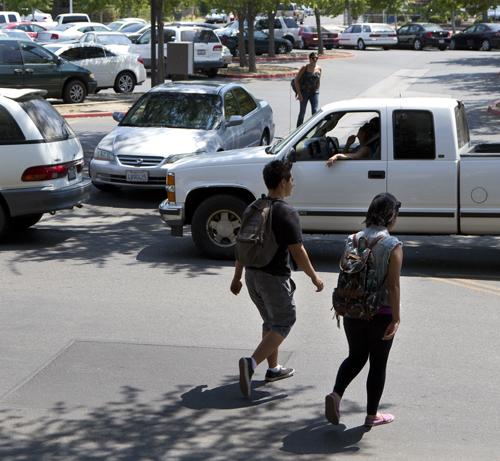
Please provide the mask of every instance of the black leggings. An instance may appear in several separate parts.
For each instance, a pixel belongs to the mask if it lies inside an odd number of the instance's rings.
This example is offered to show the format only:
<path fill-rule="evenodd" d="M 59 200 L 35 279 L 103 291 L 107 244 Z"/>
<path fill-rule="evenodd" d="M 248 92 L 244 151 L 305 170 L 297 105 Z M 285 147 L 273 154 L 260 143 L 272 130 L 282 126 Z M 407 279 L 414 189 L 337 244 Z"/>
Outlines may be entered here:
<path fill-rule="evenodd" d="M 344 328 L 349 346 L 349 354 L 340 367 L 337 374 L 334 390 L 338 395 L 342 396 L 347 387 L 363 368 L 369 358 L 370 366 L 366 384 L 367 392 L 367 414 L 375 416 L 384 389 L 387 361 L 393 340 L 382 340 L 385 330 L 393 318 L 389 315 L 376 315 L 372 320 L 368 321 L 344 317 Z"/>

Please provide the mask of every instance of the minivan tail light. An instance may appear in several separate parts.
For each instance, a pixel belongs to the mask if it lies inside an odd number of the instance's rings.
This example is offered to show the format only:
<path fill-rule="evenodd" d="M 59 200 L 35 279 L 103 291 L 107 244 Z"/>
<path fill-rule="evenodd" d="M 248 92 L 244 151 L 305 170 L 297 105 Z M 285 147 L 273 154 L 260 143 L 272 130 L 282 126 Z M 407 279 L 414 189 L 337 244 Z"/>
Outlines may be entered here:
<path fill-rule="evenodd" d="M 219 45 L 214 45 L 213 47 L 213 51 L 222 51 L 222 45 L 218 44 Z"/>
<path fill-rule="evenodd" d="M 59 35 L 55 33 L 52 33 L 50 39 L 53 40 L 57 40 L 59 39 Z"/>
<path fill-rule="evenodd" d="M 30 167 L 23 172 L 21 180 L 25 182 L 39 181 L 43 181 L 56 179 L 65 177 L 68 173 L 70 167 L 75 167 L 77 172 L 81 172 L 83 168 L 83 161 L 81 160 L 79 161 L 53 165 L 46 165 Z"/>

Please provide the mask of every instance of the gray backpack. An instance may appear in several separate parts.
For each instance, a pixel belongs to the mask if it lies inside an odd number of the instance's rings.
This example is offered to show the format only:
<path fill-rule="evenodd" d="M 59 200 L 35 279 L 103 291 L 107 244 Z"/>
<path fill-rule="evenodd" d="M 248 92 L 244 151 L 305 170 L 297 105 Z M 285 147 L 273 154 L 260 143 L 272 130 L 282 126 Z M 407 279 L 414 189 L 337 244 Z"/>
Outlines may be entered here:
<path fill-rule="evenodd" d="M 270 197 L 263 197 L 256 200 L 247 207 L 243 215 L 240 229 L 236 238 L 236 258 L 243 266 L 248 267 L 260 268 L 269 264 L 275 255 L 278 247 L 272 228 L 272 213 L 273 201 Z"/>

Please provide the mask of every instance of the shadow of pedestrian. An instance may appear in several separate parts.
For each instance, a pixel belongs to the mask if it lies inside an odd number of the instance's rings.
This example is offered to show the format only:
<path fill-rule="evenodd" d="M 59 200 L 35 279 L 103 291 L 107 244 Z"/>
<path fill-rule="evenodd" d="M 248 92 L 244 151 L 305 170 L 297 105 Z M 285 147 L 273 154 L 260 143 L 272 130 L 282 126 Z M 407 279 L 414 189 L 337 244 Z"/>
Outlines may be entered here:
<path fill-rule="evenodd" d="M 325 421 L 320 421 L 317 419 L 305 427 L 286 436 L 283 441 L 282 451 L 298 454 L 323 454 L 346 453 L 356 453 L 361 449 L 358 445 L 367 430 L 364 426 L 360 426 L 348 429 L 342 424 L 334 426 Z"/>
<path fill-rule="evenodd" d="M 288 397 L 286 394 L 280 394 L 273 396 L 267 391 L 256 390 L 266 383 L 263 381 L 254 381 L 252 384 L 252 400 L 247 400 L 242 396 L 238 383 L 227 384 L 216 387 L 209 390 L 207 385 L 199 385 L 180 396 L 182 400 L 181 405 L 187 408 L 196 410 L 211 409 L 227 410 L 252 407 L 284 399 Z"/>

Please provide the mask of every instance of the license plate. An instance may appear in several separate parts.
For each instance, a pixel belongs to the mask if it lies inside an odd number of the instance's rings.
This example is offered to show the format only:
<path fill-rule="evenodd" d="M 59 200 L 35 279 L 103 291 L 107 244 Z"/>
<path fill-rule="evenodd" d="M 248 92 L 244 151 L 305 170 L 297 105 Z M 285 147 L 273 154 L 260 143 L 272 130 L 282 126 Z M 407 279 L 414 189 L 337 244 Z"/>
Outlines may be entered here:
<path fill-rule="evenodd" d="M 72 166 L 68 168 L 68 180 L 70 181 L 76 179 L 77 174 L 76 167 L 74 166 Z"/>
<path fill-rule="evenodd" d="M 206 51 L 204 50 L 197 50 L 197 55 L 205 55 L 206 53 Z"/>
<path fill-rule="evenodd" d="M 442 44 L 444 43 L 444 39 L 439 39 L 439 43 Z"/>
<path fill-rule="evenodd" d="M 126 180 L 129 182 L 137 182 L 144 183 L 148 182 L 148 173 L 147 171 L 143 171 L 137 172 L 127 171 L 126 176 Z"/>

